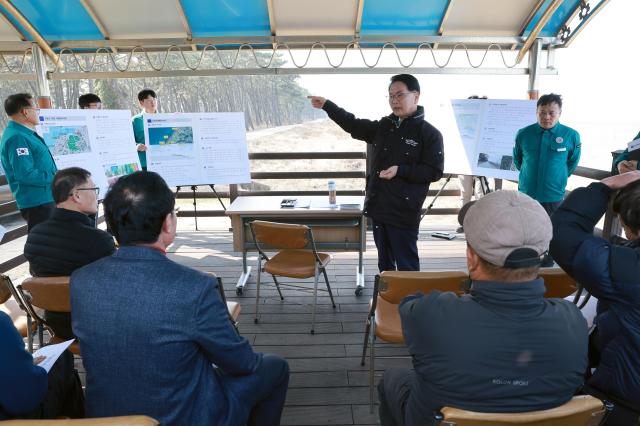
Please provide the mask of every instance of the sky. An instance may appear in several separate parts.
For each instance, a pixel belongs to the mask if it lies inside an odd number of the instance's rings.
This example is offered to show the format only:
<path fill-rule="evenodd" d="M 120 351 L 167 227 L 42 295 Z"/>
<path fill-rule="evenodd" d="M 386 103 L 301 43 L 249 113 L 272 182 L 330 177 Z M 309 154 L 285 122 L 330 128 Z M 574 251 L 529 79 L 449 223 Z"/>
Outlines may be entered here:
<path fill-rule="evenodd" d="M 540 76 L 539 85 L 540 94 L 552 92 L 562 94 L 564 102 L 561 122 L 574 128 L 581 134 L 583 152 L 580 165 L 609 170 L 611 160 L 610 151 L 623 148 L 640 131 L 640 55 L 637 44 L 640 39 L 640 28 L 637 24 L 637 18 L 640 14 L 640 0 L 611 0 L 572 43 L 569 48 L 556 50 L 555 66 L 558 70 L 558 75 Z M 314 94 L 326 97 L 362 118 L 378 118 L 390 112 L 386 98 L 389 75 L 364 74 L 360 75 L 302 75 L 300 84 Z M 494 99 L 527 99 L 528 76 L 418 75 L 421 86 L 421 99 L 425 105 L 437 100 L 465 98 L 471 95 L 484 95 Z M 323 52 L 313 53 L 309 66 L 326 66 Z M 381 64 L 397 66 L 394 52 L 384 53 Z M 462 51 L 453 55 L 457 66 L 467 66 Z M 489 67 L 501 65 L 501 57 L 491 52 Z M 438 62 L 446 61 L 447 52 L 436 52 Z M 472 60 L 477 63 L 483 52 L 473 52 Z M 414 52 L 405 52 L 404 61 L 408 63 Z M 352 63 L 347 57 L 347 64 L 362 64 L 354 55 Z M 335 53 L 330 57 L 337 63 L 341 54 Z M 374 62 L 376 54 L 369 52 L 368 61 Z M 513 63 L 512 57 L 506 57 L 507 63 Z M 543 63 L 547 60 L 543 54 Z"/>

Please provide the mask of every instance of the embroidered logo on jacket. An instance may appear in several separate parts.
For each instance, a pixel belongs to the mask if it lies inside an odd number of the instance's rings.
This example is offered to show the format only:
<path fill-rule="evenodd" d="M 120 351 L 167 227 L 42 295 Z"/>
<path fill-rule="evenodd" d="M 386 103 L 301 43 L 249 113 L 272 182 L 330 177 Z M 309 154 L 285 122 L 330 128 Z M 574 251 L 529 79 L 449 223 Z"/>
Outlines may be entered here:
<path fill-rule="evenodd" d="M 405 143 L 411 146 L 417 146 L 418 144 L 417 142 L 411 139 L 405 139 Z"/>
<path fill-rule="evenodd" d="M 17 150 L 16 151 L 18 156 L 29 155 L 29 151 L 28 148 L 17 148 Z"/>

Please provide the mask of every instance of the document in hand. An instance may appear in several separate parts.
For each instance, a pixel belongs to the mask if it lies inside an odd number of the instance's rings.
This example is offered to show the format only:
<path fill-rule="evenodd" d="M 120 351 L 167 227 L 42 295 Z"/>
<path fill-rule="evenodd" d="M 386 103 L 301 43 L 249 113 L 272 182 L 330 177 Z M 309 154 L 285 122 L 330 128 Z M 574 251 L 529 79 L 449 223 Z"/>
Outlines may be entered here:
<path fill-rule="evenodd" d="M 632 141 L 628 143 L 628 147 L 629 157 L 630 160 L 640 160 L 640 138 Z"/>
<path fill-rule="evenodd" d="M 48 372 L 49 372 L 57 360 L 64 351 L 73 343 L 75 339 L 72 339 L 58 344 L 48 345 L 43 347 L 33 353 L 34 358 L 41 356 L 46 358 L 38 365 L 43 368 Z"/>

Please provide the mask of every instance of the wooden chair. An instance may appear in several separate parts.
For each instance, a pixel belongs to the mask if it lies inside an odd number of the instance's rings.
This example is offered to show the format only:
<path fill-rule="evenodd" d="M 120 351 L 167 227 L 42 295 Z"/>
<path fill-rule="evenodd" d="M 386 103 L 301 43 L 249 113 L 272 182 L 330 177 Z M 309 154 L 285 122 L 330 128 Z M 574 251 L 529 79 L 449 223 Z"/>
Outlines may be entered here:
<path fill-rule="evenodd" d="M 30 319 L 25 306 L 19 295 L 17 290 L 8 276 L 2 274 L 0 277 L 0 306 L 0 311 L 2 311 L 9 315 L 15 327 L 23 337 L 27 337 L 28 333 L 28 328 L 30 324 Z M 14 300 L 10 300 L 12 295 Z"/>
<path fill-rule="evenodd" d="M 335 309 L 334 301 L 325 267 L 331 260 L 331 254 L 317 252 L 311 229 L 305 225 L 288 224 L 260 221 L 256 220 L 250 223 L 250 228 L 256 248 L 259 253 L 258 258 L 258 265 L 255 318 L 254 322 L 258 324 L 260 302 L 259 297 L 261 281 L 261 272 L 266 272 L 272 275 L 281 300 L 284 300 L 276 276 L 282 276 L 299 279 L 314 278 L 314 290 L 312 314 L 311 334 L 314 334 L 315 318 L 319 273 L 323 274 L 332 304 Z M 281 250 L 270 259 L 265 253 L 267 247 Z"/>
<path fill-rule="evenodd" d="M 156 426 L 160 423 L 151 417 L 140 415 L 134 415 L 132 416 L 106 417 L 102 418 L 45 420 L 16 420 L 0 421 L 0 426 L 31 426 L 35 425 L 42 426 L 122 426 Z"/>
<path fill-rule="evenodd" d="M 544 279 L 546 290 L 544 297 L 547 298 L 564 298 L 576 292 L 578 288 L 576 281 L 560 268 L 541 268 L 539 271 L 539 276 Z"/>
<path fill-rule="evenodd" d="M 364 367 L 368 342 L 370 345 L 369 387 L 370 391 L 370 407 L 372 411 L 374 398 L 374 384 L 375 338 L 391 343 L 399 343 L 404 344 L 404 337 L 402 332 L 400 316 L 398 306 L 404 297 L 420 292 L 426 294 L 433 290 L 450 291 L 462 294 L 468 275 L 460 271 L 428 272 L 398 271 L 386 271 L 375 278 L 373 296 L 370 302 L 370 309 L 367 317 L 361 363 Z"/>
<path fill-rule="evenodd" d="M 555 408 L 545 410 L 519 413 L 479 413 L 445 406 L 441 411 L 440 421 L 439 425 L 445 426 L 489 426 L 494 425 L 561 426 L 573 426 L 600 425 L 613 406 L 589 395 L 575 396 L 565 404 Z"/>
<path fill-rule="evenodd" d="M 18 290 L 24 302 L 29 314 L 36 322 L 39 344 L 41 347 L 44 343 L 43 335 L 45 329 L 51 334 L 51 338 L 47 344 L 52 344 L 61 343 L 65 339 L 58 337 L 47 323 L 42 316 L 38 315 L 34 308 L 35 307 L 48 311 L 67 313 L 71 313 L 69 290 L 69 276 L 63 276 L 61 277 L 31 277 L 26 279 L 18 286 Z M 76 339 L 69 348 L 75 355 L 80 355 L 80 346 Z M 33 339 L 33 334 L 31 331 L 28 336 L 28 341 L 31 348 Z"/>

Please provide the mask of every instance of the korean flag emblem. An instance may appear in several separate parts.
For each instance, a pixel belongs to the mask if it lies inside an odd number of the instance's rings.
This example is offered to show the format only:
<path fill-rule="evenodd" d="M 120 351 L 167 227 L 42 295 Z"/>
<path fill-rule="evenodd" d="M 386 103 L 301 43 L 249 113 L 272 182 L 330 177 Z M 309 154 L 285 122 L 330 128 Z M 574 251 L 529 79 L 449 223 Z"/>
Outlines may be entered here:
<path fill-rule="evenodd" d="M 556 143 L 560 144 L 563 143 L 563 138 L 561 137 L 557 137 L 556 139 Z"/>
<path fill-rule="evenodd" d="M 17 148 L 17 150 L 16 151 L 18 156 L 22 156 L 24 155 L 28 156 L 29 154 L 29 150 L 30 149 L 22 147 L 24 148 Z"/>

